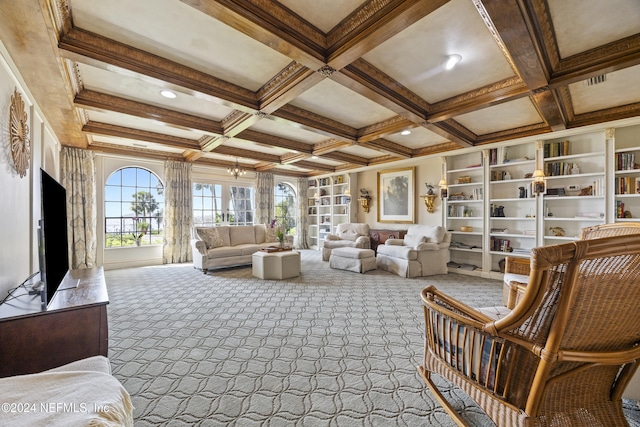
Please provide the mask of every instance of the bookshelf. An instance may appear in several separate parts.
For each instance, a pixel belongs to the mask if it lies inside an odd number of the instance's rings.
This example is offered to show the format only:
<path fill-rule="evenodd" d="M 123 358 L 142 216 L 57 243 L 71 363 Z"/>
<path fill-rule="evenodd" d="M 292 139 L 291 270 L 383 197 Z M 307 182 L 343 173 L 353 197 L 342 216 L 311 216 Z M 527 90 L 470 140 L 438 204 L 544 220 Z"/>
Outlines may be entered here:
<path fill-rule="evenodd" d="M 485 178 L 483 152 L 474 152 L 446 158 L 446 178 L 448 189 L 448 198 L 444 200 L 445 226 L 452 236 L 450 250 L 450 271 L 466 274 L 477 274 L 482 271 L 484 260 L 483 240 L 484 234 L 484 222 L 483 224 Z"/>
<path fill-rule="evenodd" d="M 357 179 L 355 174 L 344 173 L 310 179 L 307 195 L 309 204 L 308 212 L 309 218 L 308 223 L 309 245 L 315 249 L 321 249 L 326 236 L 335 232 L 338 224 L 351 222 L 355 222 L 355 216 L 356 212 L 355 199 L 351 194 L 357 194 Z"/>
<path fill-rule="evenodd" d="M 479 267 L 471 271 L 462 271 L 458 268 L 450 268 L 450 272 L 478 275 L 498 279 L 502 278 L 501 261 L 507 256 L 528 258 L 531 248 L 577 240 L 582 228 L 610 222 L 640 221 L 640 125 L 610 129 L 592 130 L 584 133 L 538 141 L 516 143 L 447 157 L 445 162 L 449 199 L 444 201 L 446 207 L 443 222 L 452 234 L 451 260 L 457 264 L 472 264 Z M 532 174 L 537 168 L 545 171 L 546 192 L 537 197 L 532 193 Z M 472 227 L 465 231 L 461 230 L 464 226 Z"/>
<path fill-rule="evenodd" d="M 612 165 L 614 171 L 613 186 L 613 221 L 617 222 L 640 221 L 640 125 L 616 129 L 615 138 L 615 147 Z"/>

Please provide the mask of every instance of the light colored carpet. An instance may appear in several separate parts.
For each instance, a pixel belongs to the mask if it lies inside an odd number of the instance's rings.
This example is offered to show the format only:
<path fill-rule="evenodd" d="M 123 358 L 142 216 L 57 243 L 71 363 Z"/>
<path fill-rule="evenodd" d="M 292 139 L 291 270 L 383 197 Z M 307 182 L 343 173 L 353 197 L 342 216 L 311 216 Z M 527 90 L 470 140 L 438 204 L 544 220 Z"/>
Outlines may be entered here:
<path fill-rule="evenodd" d="M 433 284 L 473 306 L 495 305 L 501 302 L 501 282 L 452 274 L 407 280 L 380 270 L 361 274 L 332 270 L 321 260 L 319 251 L 302 251 L 302 273 L 300 277 L 281 281 L 253 279 L 250 266 L 214 271 L 206 275 L 187 264 L 106 271 L 106 278 L 109 294 L 109 355 L 115 375 L 132 395 L 136 427 L 161 425 L 172 426 L 454 426 L 415 371 L 423 355 L 423 318 L 419 292 L 428 285 Z M 473 427 L 493 424 L 459 389 L 449 386 L 445 394 Z M 637 406 L 627 405 L 633 426 L 640 426 Z"/>

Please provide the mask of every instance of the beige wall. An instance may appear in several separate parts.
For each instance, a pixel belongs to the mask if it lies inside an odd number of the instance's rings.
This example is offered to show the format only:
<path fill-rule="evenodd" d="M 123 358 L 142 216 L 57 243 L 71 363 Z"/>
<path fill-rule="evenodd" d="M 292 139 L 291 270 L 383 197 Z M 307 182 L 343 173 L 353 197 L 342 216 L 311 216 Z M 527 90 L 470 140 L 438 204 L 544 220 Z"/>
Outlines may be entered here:
<path fill-rule="evenodd" d="M 414 198 L 415 208 L 414 219 L 414 223 L 426 225 L 443 225 L 442 201 L 438 198 L 435 203 L 435 213 L 428 213 L 425 206 L 424 201 L 420 196 L 426 194 L 426 188 L 425 183 L 429 183 L 438 189 L 437 186 L 441 178 L 442 162 L 442 158 L 438 156 L 431 158 L 425 158 L 412 162 L 408 162 L 392 167 L 382 167 L 378 169 L 359 172 L 358 177 L 359 188 L 365 188 L 373 198 L 371 202 L 371 208 L 368 214 L 364 212 L 362 207 L 358 206 L 357 218 L 358 222 L 368 223 L 371 228 L 388 229 L 406 229 L 409 224 L 399 223 L 385 223 L 378 222 L 378 191 L 377 186 L 378 176 L 378 172 L 394 168 L 415 167 Z"/>
<path fill-rule="evenodd" d="M 37 240 L 37 228 L 40 217 L 40 167 L 45 168 L 53 176 L 59 179 L 59 156 L 60 146 L 40 112 L 4 45 L 0 42 L 0 134 L 2 138 L 0 157 L 0 298 L 4 298 L 9 290 L 19 285 L 29 276 L 39 270 Z M 31 146 L 31 158 L 27 175 L 21 178 L 13 166 L 11 153 L 7 142 L 9 138 L 8 120 L 12 96 L 15 89 L 19 92 L 25 104 L 25 110 L 28 115 Z"/>

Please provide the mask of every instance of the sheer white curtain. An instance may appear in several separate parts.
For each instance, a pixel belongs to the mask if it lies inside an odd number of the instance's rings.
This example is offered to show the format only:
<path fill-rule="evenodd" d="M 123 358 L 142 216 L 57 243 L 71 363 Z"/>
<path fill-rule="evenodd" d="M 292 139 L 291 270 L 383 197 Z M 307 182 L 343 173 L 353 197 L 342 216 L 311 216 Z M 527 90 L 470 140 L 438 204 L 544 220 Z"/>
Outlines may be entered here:
<path fill-rule="evenodd" d="M 192 222 L 192 188 L 191 177 L 192 165 L 185 162 L 165 161 L 165 208 L 164 219 L 163 264 L 187 262 L 192 260 L 191 246 L 190 246 Z"/>
<path fill-rule="evenodd" d="M 267 173 L 259 172 L 257 175 L 256 202 L 256 208 L 254 222 L 256 224 L 268 224 L 275 217 L 274 198 L 275 194 L 274 189 L 274 177 L 272 173 Z"/>
<path fill-rule="evenodd" d="M 296 220 L 297 226 L 297 247 L 301 249 L 309 249 L 308 236 L 308 199 L 307 195 L 309 186 L 308 178 L 300 177 L 297 181 L 298 205 L 297 216 Z"/>
<path fill-rule="evenodd" d="M 69 263 L 71 269 L 81 269 L 95 267 L 97 255 L 97 220 L 96 197 L 96 179 L 94 155 L 92 151 L 68 147 L 63 147 L 61 154 L 61 184 L 65 187 L 67 196 L 67 217 L 69 222 L 68 233 L 68 239 L 70 252 Z"/>

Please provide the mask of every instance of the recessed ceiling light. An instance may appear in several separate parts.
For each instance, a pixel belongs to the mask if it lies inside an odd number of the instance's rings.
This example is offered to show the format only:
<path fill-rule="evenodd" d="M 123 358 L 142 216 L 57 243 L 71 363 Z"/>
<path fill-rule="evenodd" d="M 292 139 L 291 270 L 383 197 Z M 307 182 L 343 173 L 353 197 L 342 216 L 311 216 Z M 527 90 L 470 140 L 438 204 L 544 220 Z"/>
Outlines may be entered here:
<path fill-rule="evenodd" d="M 406 136 L 406 135 L 410 135 L 411 133 L 411 131 L 409 130 L 403 130 L 401 133 L 401 135 Z"/>
<path fill-rule="evenodd" d="M 177 95 L 173 92 L 169 90 L 161 90 L 160 93 L 164 97 L 172 99 L 177 97 Z"/>
<path fill-rule="evenodd" d="M 454 68 L 457 64 L 461 62 L 462 58 L 461 55 L 455 54 L 453 54 L 448 56 L 444 64 L 444 68 L 447 70 L 450 70 Z"/>
<path fill-rule="evenodd" d="M 312 156 L 312 159 L 316 159 L 319 157 L 316 156 Z"/>

